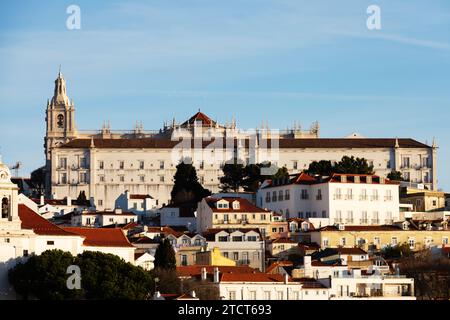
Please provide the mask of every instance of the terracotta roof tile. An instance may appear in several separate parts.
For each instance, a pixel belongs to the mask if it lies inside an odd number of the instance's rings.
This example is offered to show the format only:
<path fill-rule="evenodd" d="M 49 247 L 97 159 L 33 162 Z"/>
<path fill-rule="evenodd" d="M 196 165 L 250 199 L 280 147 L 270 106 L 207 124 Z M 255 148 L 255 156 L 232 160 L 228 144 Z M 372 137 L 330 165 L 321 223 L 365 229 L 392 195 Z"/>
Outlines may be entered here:
<path fill-rule="evenodd" d="M 114 229 L 90 228 L 74 227 L 64 227 L 63 229 L 69 232 L 77 234 L 86 238 L 82 244 L 86 246 L 111 247 L 129 247 L 134 248 L 132 244 L 128 240 L 123 233 L 121 229 L 118 228 Z"/>
<path fill-rule="evenodd" d="M 57 226 L 41 216 L 30 208 L 23 204 L 18 204 L 18 211 L 19 217 L 22 223 L 21 226 L 22 229 L 29 229 L 33 230 L 35 234 L 42 235 L 47 235 L 70 236 L 75 236 L 76 234 Z"/>
<path fill-rule="evenodd" d="M 285 279 L 283 275 L 278 274 L 256 273 L 236 274 L 238 273 L 222 273 L 220 280 L 222 282 L 260 282 L 264 283 L 269 282 L 284 283 Z M 294 282 L 289 276 L 288 278 L 288 282 Z"/>
<path fill-rule="evenodd" d="M 215 198 L 211 197 L 207 197 L 205 200 L 213 212 L 245 213 L 260 213 L 265 214 L 271 211 L 269 211 L 258 207 L 254 205 L 246 199 L 233 197 Z M 216 208 L 216 203 L 221 200 L 226 200 L 229 204 L 228 208 L 225 209 L 221 208 Z M 235 200 L 239 202 L 239 209 L 233 209 L 232 204 Z"/>
<path fill-rule="evenodd" d="M 215 268 L 217 267 L 220 273 L 247 274 L 249 273 L 260 272 L 256 269 L 252 268 L 248 266 L 221 266 L 199 265 L 192 265 L 190 266 L 178 266 L 177 271 L 178 275 L 184 277 L 192 277 L 201 275 L 202 268 L 206 268 L 206 272 L 209 274 L 213 273 Z"/>

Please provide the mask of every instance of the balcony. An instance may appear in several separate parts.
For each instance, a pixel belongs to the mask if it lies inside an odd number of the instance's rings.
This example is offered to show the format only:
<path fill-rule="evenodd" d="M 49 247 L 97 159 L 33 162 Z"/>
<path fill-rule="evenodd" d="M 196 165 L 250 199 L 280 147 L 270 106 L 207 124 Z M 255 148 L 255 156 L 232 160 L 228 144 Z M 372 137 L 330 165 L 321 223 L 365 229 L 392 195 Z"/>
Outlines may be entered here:
<path fill-rule="evenodd" d="M 377 225 L 379 224 L 379 219 L 373 219 L 371 220 L 372 224 Z"/>
<path fill-rule="evenodd" d="M 317 195 L 316 198 L 316 200 L 320 201 L 321 199 L 322 201 L 322 195 Z"/>
<path fill-rule="evenodd" d="M 341 200 L 342 199 L 342 195 L 340 194 L 335 194 L 333 197 L 334 200 Z"/>
<path fill-rule="evenodd" d="M 348 195 L 345 195 L 344 199 L 347 200 L 353 200 L 354 199 L 353 195 L 352 195 L 346 194 Z"/>
<path fill-rule="evenodd" d="M 366 195 L 360 195 L 359 198 L 360 201 L 364 201 L 368 200 L 368 196 Z"/>
<path fill-rule="evenodd" d="M 360 219 L 360 224 L 368 224 L 368 219 Z"/>

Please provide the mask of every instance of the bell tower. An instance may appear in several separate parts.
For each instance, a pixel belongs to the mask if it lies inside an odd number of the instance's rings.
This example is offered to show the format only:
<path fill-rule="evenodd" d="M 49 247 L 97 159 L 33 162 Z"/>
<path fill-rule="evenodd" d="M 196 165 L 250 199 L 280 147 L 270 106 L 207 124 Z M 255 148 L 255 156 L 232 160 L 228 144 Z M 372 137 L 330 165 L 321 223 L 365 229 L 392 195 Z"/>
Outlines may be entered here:
<path fill-rule="evenodd" d="M 51 191 L 51 179 L 52 169 L 51 165 L 52 161 L 51 151 L 52 149 L 77 137 L 77 132 L 75 122 L 75 109 L 73 101 L 70 101 L 67 93 L 66 82 L 61 72 L 61 67 L 55 81 L 54 94 L 51 100 L 47 100 L 46 115 L 46 135 L 44 139 L 44 145 L 46 158 L 45 175 L 45 189 L 48 196 Z"/>
<path fill-rule="evenodd" d="M 70 101 L 67 95 L 66 82 L 60 70 L 56 79 L 55 82 L 54 94 L 51 100 L 47 102 L 46 117 L 46 123 L 47 127 L 45 141 L 45 151 L 47 160 L 50 160 L 50 149 L 62 143 L 64 143 L 76 137 L 75 114 L 75 108 L 73 102 Z"/>
<path fill-rule="evenodd" d="M 18 213 L 18 189 L 17 185 L 13 184 L 11 180 L 11 175 L 9 169 L 6 165 L 2 163 L 1 158 L 0 159 L 0 202 L 1 206 L 0 219 L 0 231 L 5 230 L 11 231 L 12 230 L 20 230 L 21 226 L 21 222 Z"/>

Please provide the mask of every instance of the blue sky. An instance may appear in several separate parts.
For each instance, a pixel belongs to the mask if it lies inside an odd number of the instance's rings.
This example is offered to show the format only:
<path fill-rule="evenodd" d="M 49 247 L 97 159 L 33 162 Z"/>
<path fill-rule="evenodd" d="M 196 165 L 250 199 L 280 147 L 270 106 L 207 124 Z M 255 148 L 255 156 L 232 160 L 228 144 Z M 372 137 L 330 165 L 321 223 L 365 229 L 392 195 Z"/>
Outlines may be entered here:
<path fill-rule="evenodd" d="M 414 0 L 380 1 L 349 0 L 339 1 L 262 0 L 218 1 L 203 0 L 139 1 L 74 1 L 21 1 L 0 3 L 0 142 L 4 163 L 11 164 L 19 160 L 24 163 L 23 176 L 44 163 L 43 142 L 45 131 L 45 108 L 47 99 L 51 97 L 59 64 L 68 83 L 68 95 L 75 101 L 78 129 L 99 129 L 104 120 L 110 120 L 113 129 L 132 129 L 136 120 L 143 121 L 145 129 L 159 129 L 165 120 L 184 120 L 199 109 L 223 123 L 235 116 L 241 128 L 252 128 L 267 120 L 271 127 L 284 129 L 296 120 L 306 127 L 316 120 L 321 123 L 321 137 L 342 137 L 356 131 L 368 137 L 410 137 L 429 144 L 435 135 L 439 146 L 439 186 L 450 191 L 450 132 L 449 127 L 450 109 L 450 4 L 449 0 L 421 1 Z M 366 26 L 367 8 L 371 3 L 381 7 L 382 30 L 369 31 Z M 81 9 L 81 30 L 67 30 L 66 25 L 66 7 L 76 3 Z"/>

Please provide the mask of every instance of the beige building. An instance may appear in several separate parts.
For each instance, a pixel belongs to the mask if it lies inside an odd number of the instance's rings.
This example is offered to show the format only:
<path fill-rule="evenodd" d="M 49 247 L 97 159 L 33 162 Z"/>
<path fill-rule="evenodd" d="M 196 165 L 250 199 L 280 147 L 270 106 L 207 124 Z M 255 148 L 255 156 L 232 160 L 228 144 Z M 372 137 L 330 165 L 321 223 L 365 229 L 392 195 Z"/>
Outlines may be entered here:
<path fill-rule="evenodd" d="M 400 194 L 400 203 L 405 204 L 411 204 L 413 207 L 413 211 L 420 212 L 438 211 L 442 211 L 446 209 L 446 195 L 444 192 L 425 190 L 414 190 L 408 189 L 407 193 Z"/>
<path fill-rule="evenodd" d="M 434 246 L 440 247 L 449 244 L 450 234 L 450 230 L 444 222 L 441 227 L 426 230 L 428 228 L 417 230 L 406 221 L 400 226 L 329 226 L 305 233 L 310 239 L 310 241 L 319 244 L 321 248 L 334 247 L 344 247 L 348 248 L 359 247 L 365 250 L 381 249 L 387 246 L 395 246 L 407 243 L 412 250 L 420 250 L 430 248 Z"/>
<path fill-rule="evenodd" d="M 144 130 L 142 124 L 137 124 L 133 131 L 113 131 L 107 123 L 99 131 L 83 131 L 77 129 L 75 118 L 75 105 L 68 97 L 65 78 L 60 72 L 55 82 L 54 96 L 47 102 L 45 147 L 46 163 L 46 195 L 56 197 L 69 196 L 75 199 L 82 190 L 95 204 L 98 210 L 113 210 L 117 199 L 126 190 L 133 194 L 149 194 L 161 204 L 168 203 L 177 163 L 182 159 L 191 158 L 198 171 L 200 182 L 213 192 L 218 192 L 223 163 L 235 158 L 244 163 L 258 163 L 270 161 L 279 167 L 286 167 L 290 173 L 306 169 L 312 161 L 319 160 L 339 161 L 343 156 L 365 157 L 372 164 L 377 175 L 385 176 L 394 169 L 402 172 L 403 176 L 410 181 L 423 183 L 430 189 L 437 190 L 437 146 L 435 142 L 430 146 L 412 139 L 383 139 L 354 136 L 343 138 L 319 138 L 319 126 L 316 122 L 309 130 L 303 130 L 296 124 L 291 129 L 281 130 L 270 129 L 265 125 L 254 130 L 238 130 L 234 119 L 229 123 L 222 125 L 200 112 L 180 124 L 174 120 L 159 130 Z"/>
<path fill-rule="evenodd" d="M 204 232 L 209 229 L 216 228 L 257 228 L 262 231 L 267 235 L 272 231 L 271 227 L 272 223 L 272 212 L 259 208 L 252 204 L 248 200 L 241 198 L 223 198 L 219 199 L 210 197 L 206 197 L 200 202 L 197 209 L 197 230 L 200 232 Z"/>

